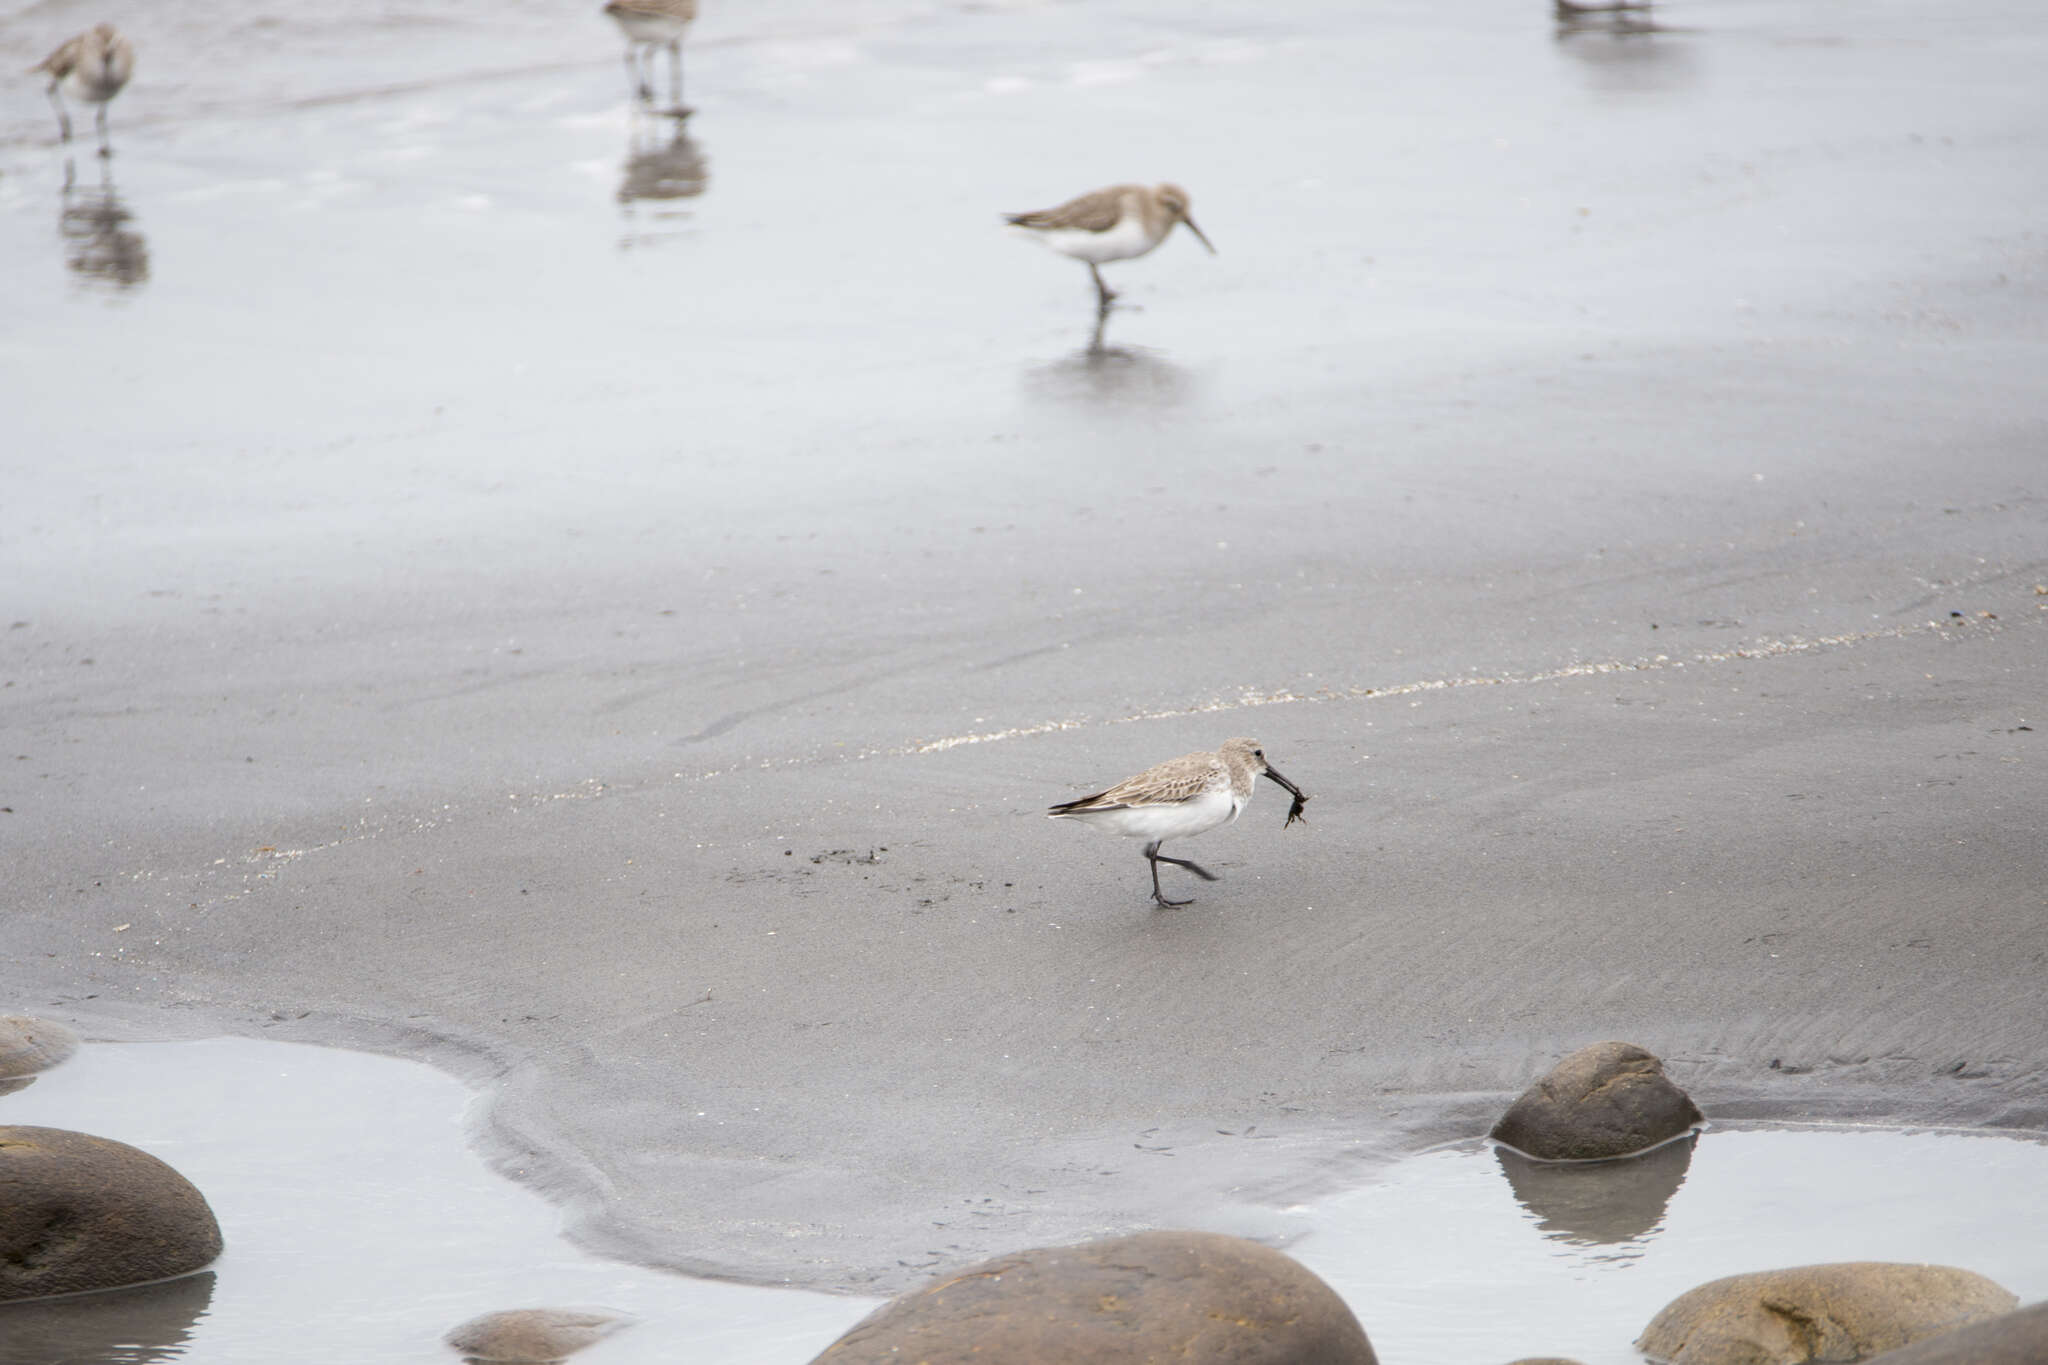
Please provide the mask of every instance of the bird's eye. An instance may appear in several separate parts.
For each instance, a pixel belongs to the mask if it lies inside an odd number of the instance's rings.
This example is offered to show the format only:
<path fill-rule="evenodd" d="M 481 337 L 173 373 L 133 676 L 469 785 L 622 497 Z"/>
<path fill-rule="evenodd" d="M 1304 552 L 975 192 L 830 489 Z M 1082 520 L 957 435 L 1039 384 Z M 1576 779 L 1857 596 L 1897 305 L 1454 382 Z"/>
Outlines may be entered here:
<path fill-rule="evenodd" d="M 1264 757 L 1262 748 L 1254 751 L 1254 756 L 1263 759 Z"/>

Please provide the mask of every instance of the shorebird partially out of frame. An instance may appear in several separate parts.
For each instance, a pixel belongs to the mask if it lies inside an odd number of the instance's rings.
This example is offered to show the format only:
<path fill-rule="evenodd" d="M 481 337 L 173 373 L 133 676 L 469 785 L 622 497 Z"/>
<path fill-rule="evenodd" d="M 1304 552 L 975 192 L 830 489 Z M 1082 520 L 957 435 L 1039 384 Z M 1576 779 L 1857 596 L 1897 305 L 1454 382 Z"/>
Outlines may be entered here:
<path fill-rule="evenodd" d="M 110 155 L 107 124 L 107 105 L 129 81 L 134 67 L 134 47 L 111 24 L 103 23 L 66 41 L 30 71 L 50 74 L 48 94 L 58 115 L 62 141 L 70 142 L 73 130 L 59 90 L 97 106 L 96 126 L 100 137 L 102 155 Z"/>
<path fill-rule="evenodd" d="M 1192 902 L 1165 898 L 1159 886 L 1159 863 L 1179 866 L 1210 882 L 1218 878 L 1193 862 L 1160 855 L 1160 846 L 1166 839 L 1193 836 L 1234 820 L 1250 801 L 1256 779 L 1263 774 L 1291 793 L 1293 800 L 1283 828 L 1301 818 L 1308 795 L 1269 764 L 1257 740 L 1232 737 L 1215 752 L 1196 752 L 1161 763 L 1104 791 L 1051 807 L 1048 814 L 1055 818 L 1073 818 L 1117 834 L 1146 840 L 1144 855 L 1151 864 L 1153 900 L 1161 907 L 1178 907 Z"/>
<path fill-rule="evenodd" d="M 1126 183 L 1088 193 L 1049 210 L 1007 215 L 1006 221 L 1052 249 L 1087 264 L 1097 290 L 1099 310 L 1107 310 L 1116 295 L 1104 282 L 1097 267 L 1102 263 L 1145 255 L 1159 245 L 1177 223 L 1184 223 L 1213 255 L 1216 250 L 1191 218 L 1189 194 L 1177 185 L 1165 183 L 1152 187 Z"/>
<path fill-rule="evenodd" d="M 654 97 L 651 80 L 655 47 L 665 47 L 669 53 L 672 113 L 680 118 L 691 111 L 682 103 L 681 42 L 685 32 L 697 15 L 697 0 L 609 0 L 603 11 L 617 23 L 627 38 L 626 62 L 631 82 L 640 101 L 651 105 Z"/>

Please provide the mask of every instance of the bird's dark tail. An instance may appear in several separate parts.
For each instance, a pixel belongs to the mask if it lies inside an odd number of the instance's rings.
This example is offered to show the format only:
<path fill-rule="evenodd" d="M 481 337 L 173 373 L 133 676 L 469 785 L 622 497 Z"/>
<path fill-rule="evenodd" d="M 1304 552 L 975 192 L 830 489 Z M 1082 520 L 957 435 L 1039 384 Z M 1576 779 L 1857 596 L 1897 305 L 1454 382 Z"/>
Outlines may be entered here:
<path fill-rule="evenodd" d="M 1049 807 L 1048 814 L 1054 816 L 1073 814 L 1091 806 L 1107 792 L 1099 792 L 1094 794 Z"/>

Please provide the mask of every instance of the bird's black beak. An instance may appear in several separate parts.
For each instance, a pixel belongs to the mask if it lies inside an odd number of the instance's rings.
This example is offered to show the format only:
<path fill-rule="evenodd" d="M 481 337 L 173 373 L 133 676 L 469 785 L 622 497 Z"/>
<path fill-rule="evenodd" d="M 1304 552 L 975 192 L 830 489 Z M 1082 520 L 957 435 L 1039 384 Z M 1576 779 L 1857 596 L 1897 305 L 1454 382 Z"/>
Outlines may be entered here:
<path fill-rule="evenodd" d="M 1297 785 L 1269 765 L 1263 774 L 1291 793 L 1297 800 L 1306 801 L 1308 798 Z"/>
<path fill-rule="evenodd" d="M 1181 220 L 1212 254 L 1217 254 L 1216 250 L 1199 228 L 1191 217 L 1183 214 Z"/>
<path fill-rule="evenodd" d="M 1291 793 L 1293 799 L 1282 828 L 1287 827 L 1298 821 L 1305 823 L 1304 812 L 1308 796 L 1298 786 L 1274 769 L 1268 766 L 1263 774 Z"/>

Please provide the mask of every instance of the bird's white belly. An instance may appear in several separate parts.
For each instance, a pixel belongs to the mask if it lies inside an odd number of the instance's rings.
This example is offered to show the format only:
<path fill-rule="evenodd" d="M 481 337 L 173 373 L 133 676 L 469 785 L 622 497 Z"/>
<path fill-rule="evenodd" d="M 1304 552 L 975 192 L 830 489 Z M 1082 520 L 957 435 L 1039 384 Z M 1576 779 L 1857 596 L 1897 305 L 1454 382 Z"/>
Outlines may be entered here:
<path fill-rule="evenodd" d="M 664 44 L 679 40 L 684 34 L 689 22 L 678 16 L 646 13 L 623 10 L 608 10 L 630 41 L 637 43 Z"/>
<path fill-rule="evenodd" d="M 125 81 L 125 73 L 109 67 L 81 63 L 63 78 L 62 89 L 74 98 L 84 102 L 103 103 L 112 99 L 121 89 Z"/>
<path fill-rule="evenodd" d="M 1153 841 L 1190 837 L 1235 819 L 1240 807 L 1227 789 L 1204 793 L 1185 802 L 1077 813 L 1089 823 L 1118 834 Z"/>
<path fill-rule="evenodd" d="M 1139 256 L 1153 249 L 1159 242 L 1147 233 L 1142 217 L 1134 213 L 1127 213 L 1112 227 L 1101 232 L 1066 228 L 1043 230 L 1033 230 L 1032 234 L 1051 249 L 1071 257 L 1096 264 Z"/>

